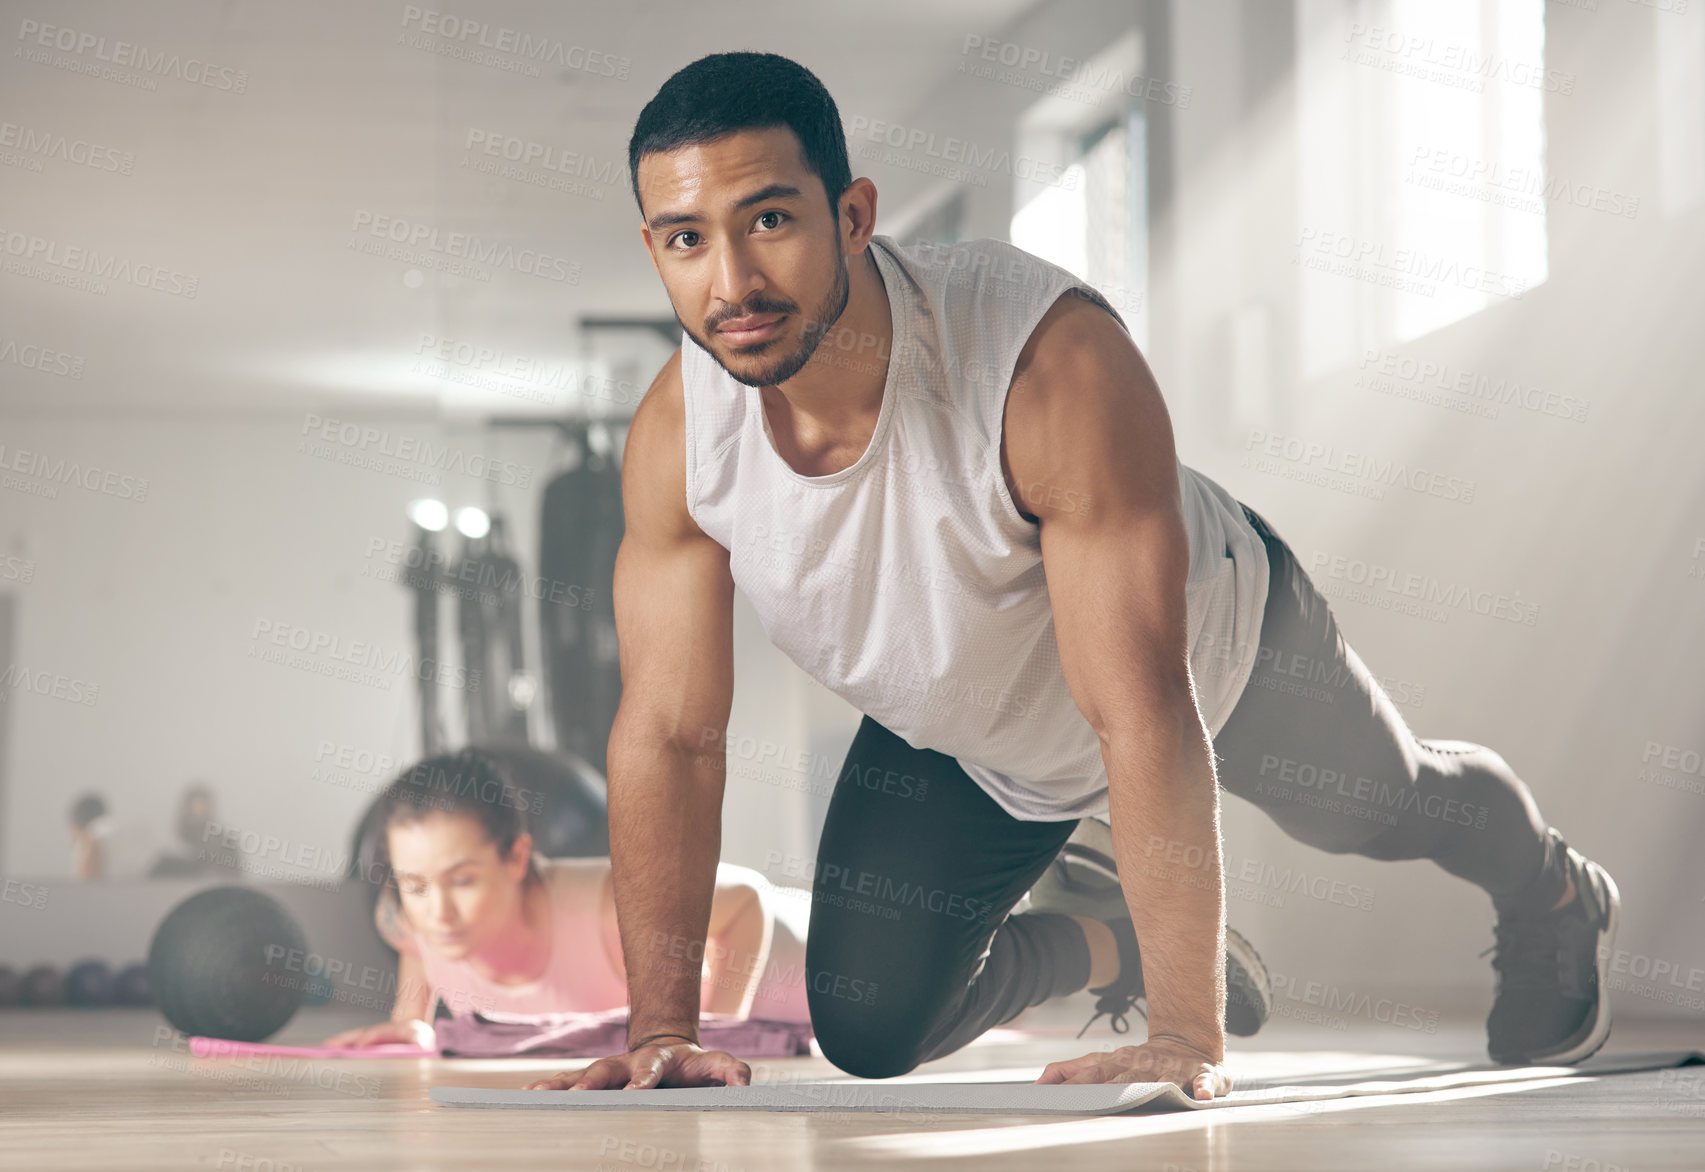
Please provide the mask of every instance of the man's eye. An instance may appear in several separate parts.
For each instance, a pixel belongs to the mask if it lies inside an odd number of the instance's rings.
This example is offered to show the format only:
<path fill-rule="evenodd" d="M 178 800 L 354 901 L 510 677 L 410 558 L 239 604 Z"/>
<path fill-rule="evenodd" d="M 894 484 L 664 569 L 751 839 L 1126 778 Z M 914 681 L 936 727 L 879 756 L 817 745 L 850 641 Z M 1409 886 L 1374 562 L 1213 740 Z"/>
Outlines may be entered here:
<path fill-rule="evenodd" d="M 699 234 L 692 232 L 684 232 L 678 234 L 670 240 L 670 246 L 672 248 L 679 242 L 691 237 L 695 243 Z M 691 243 L 687 243 L 686 247 L 692 247 Z"/>
<path fill-rule="evenodd" d="M 780 226 L 780 222 L 787 218 L 786 213 L 780 211 L 772 210 L 764 213 L 759 217 L 759 222 L 762 223 L 766 220 L 773 218 L 777 221 L 774 225 L 767 225 L 772 228 Z"/>

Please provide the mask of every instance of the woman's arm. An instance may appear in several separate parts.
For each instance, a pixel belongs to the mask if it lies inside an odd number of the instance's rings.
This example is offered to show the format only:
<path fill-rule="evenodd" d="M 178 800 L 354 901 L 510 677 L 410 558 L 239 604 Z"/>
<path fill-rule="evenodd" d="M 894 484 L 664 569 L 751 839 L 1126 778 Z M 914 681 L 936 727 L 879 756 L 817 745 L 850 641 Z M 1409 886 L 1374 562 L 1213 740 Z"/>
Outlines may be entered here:
<path fill-rule="evenodd" d="M 761 896 L 762 875 L 752 869 L 719 863 L 704 951 L 704 970 L 701 980 L 701 1011 L 744 1016 L 750 1013 L 767 962 L 774 931 L 774 921 Z M 617 916 L 609 882 L 605 882 L 601 917 L 603 949 L 613 971 L 625 982 L 626 968 L 619 935 Z"/>
<path fill-rule="evenodd" d="M 382 894 L 375 911 L 375 922 L 382 938 L 398 951 L 398 975 L 395 999 L 389 1021 L 377 1025 L 346 1030 L 326 1039 L 325 1045 L 335 1047 L 354 1047 L 396 1042 L 410 1042 L 429 1048 L 435 1045 L 434 1029 L 427 1016 L 433 1005 L 434 997 L 417 944 L 393 899 Z"/>
<path fill-rule="evenodd" d="M 410 950 L 399 953 L 397 992 L 391 1015 L 392 1022 L 427 1022 L 434 999 L 432 990 L 428 982 L 423 961 L 417 951 Z"/>
<path fill-rule="evenodd" d="M 750 1014 L 767 961 L 773 935 L 773 922 L 763 902 L 760 887 L 743 869 L 723 864 L 719 869 L 707 935 L 701 1011 L 745 1017 Z"/>

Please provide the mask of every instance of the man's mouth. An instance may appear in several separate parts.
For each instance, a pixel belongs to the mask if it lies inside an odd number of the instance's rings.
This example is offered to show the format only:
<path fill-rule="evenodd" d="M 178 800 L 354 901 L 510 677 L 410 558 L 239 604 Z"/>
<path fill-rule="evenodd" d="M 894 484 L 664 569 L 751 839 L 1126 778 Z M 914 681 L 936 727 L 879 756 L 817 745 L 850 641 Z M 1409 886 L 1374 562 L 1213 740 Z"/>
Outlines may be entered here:
<path fill-rule="evenodd" d="M 745 343 L 763 339 L 777 330 L 785 318 L 785 315 L 776 314 L 772 315 L 754 315 L 730 320 L 719 327 L 717 332 L 729 341 L 736 343 Z"/>

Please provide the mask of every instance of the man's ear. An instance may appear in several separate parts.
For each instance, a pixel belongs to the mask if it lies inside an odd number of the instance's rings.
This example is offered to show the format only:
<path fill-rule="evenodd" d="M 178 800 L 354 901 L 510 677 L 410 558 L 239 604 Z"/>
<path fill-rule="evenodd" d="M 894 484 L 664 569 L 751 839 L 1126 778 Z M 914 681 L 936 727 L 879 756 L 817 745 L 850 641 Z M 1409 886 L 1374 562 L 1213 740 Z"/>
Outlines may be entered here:
<path fill-rule="evenodd" d="M 642 221 L 640 227 L 640 232 L 642 243 L 647 256 L 661 280 L 661 273 L 651 246 L 651 233 L 649 227 Z"/>
<path fill-rule="evenodd" d="M 853 180 L 837 201 L 837 237 L 843 240 L 844 250 L 849 254 L 857 254 L 875 233 L 877 190 L 873 182 L 864 176 Z"/>

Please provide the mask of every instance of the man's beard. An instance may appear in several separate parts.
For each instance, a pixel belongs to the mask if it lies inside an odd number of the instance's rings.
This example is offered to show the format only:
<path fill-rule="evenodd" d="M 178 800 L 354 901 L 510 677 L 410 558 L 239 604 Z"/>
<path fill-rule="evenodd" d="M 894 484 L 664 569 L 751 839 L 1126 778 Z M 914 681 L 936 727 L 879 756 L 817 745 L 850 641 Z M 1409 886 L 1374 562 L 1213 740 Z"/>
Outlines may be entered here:
<path fill-rule="evenodd" d="M 845 259 L 837 251 L 837 274 L 835 282 L 811 318 L 806 319 L 796 349 L 789 355 L 768 359 L 768 364 L 757 371 L 744 374 L 730 368 L 720 355 L 677 316 L 683 330 L 733 378 L 744 385 L 755 387 L 778 385 L 793 377 L 810 361 L 819 345 L 844 312 L 850 296 L 850 277 Z M 745 305 L 739 313 L 723 317 L 724 322 L 742 316 L 777 313 L 796 313 L 798 306 L 786 301 L 770 302 L 761 298 Z"/>

